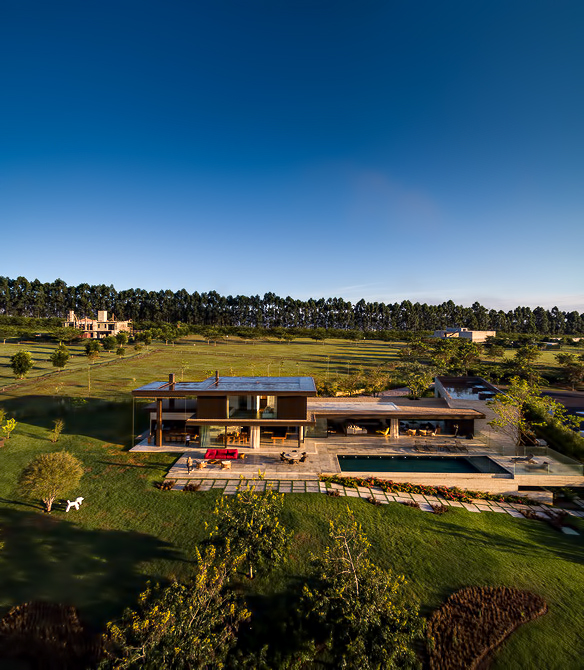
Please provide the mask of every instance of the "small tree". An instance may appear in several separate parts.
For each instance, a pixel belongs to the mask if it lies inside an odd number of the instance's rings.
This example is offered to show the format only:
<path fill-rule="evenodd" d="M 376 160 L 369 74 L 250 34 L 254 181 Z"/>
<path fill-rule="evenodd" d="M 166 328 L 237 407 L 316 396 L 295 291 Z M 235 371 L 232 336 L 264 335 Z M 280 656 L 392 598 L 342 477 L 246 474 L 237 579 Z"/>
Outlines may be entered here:
<path fill-rule="evenodd" d="M 271 564 L 284 557 L 284 551 L 292 535 L 280 522 L 279 515 L 282 511 L 284 495 L 275 492 L 270 488 L 264 493 L 257 493 L 253 484 L 244 487 L 240 486 L 235 496 L 230 499 L 226 496 L 220 496 L 214 510 L 216 524 L 211 530 L 211 539 L 215 542 L 228 541 L 235 554 L 243 556 L 248 568 L 248 577 L 253 580 L 255 565 L 269 561 Z"/>
<path fill-rule="evenodd" d="M 26 351 L 19 351 L 11 357 L 10 362 L 15 376 L 20 379 L 24 378 L 33 366 L 34 365 L 34 361 L 30 352 Z"/>
<path fill-rule="evenodd" d="M 23 493 L 28 497 L 38 498 L 44 503 L 46 512 L 50 513 L 54 502 L 57 497 L 63 495 L 77 487 L 82 476 L 83 470 L 81 461 L 66 451 L 37 455 L 25 468 L 20 475 L 19 484 Z"/>
<path fill-rule="evenodd" d="M 62 343 L 60 343 L 59 346 L 53 353 L 50 357 L 53 366 L 59 368 L 59 372 L 66 365 L 70 357 L 69 351 L 66 346 Z"/>
<path fill-rule="evenodd" d="M 411 396 L 415 399 L 419 399 L 432 384 L 434 377 L 432 369 L 419 363 L 413 363 L 406 366 L 403 366 L 401 370 L 405 384 L 410 388 Z"/>
<path fill-rule="evenodd" d="M 13 418 L 9 418 L 11 419 L 7 419 L 6 424 L 2 426 L 2 430 L 6 437 L 6 439 L 10 439 L 11 433 L 15 430 L 17 423 L 15 419 Z"/>
<path fill-rule="evenodd" d="M 92 360 L 98 357 L 100 353 L 100 346 L 98 341 L 94 339 L 86 341 L 85 348 L 85 352 L 87 357 Z"/>
<path fill-rule="evenodd" d="M 166 587 L 148 588 L 139 598 L 138 611 L 127 610 L 120 621 L 108 623 L 104 642 L 106 657 L 99 667 L 105 669 L 139 668 L 149 670 L 168 668 L 187 669 L 224 668 L 226 659 L 237 638 L 238 627 L 251 616 L 236 595 L 228 587 L 229 580 L 241 560 L 228 553 L 218 561 L 216 557 L 216 549 L 211 546 L 203 556 L 196 550 L 197 569 L 192 581 L 186 584 L 173 583 Z"/>
<path fill-rule="evenodd" d="M 489 422 L 490 426 L 500 430 L 512 438 L 517 446 L 521 445 L 525 437 L 530 438 L 535 438 L 535 427 L 543 425 L 542 421 L 530 421 L 527 417 L 527 411 L 531 408 L 535 409 L 540 416 L 548 417 L 558 425 L 574 428 L 579 424 L 579 418 L 567 414 L 565 407 L 549 396 L 542 396 L 537 386 L 517 377 L 511 380 L 511 384 L 505 393 L 498 394 L 487 403 L 496 415 L 496 418 Z"/>
<path fill-rule="evenodd" d="M 118 346 L 118 342 L 115 336 L 109 336 L 102 339 L 101 341 L 104 351 L 113 351 Z"/>
<path fill-rule="evenodd" d="M 120 346 L 116 351 L 116 355 L 120 357 L 120 358 L 124 356 L 126 352 L 125 348 Z"/>
<path fill-rule="evenodd" d="M 310 630 L 318 636 L 327 653 L 327 658 L 335 668 L 358 668 L 364 670 L 383 668 L 413 668 L 419 666 L 414 648 L 424 631 L 424 622 L 405 587 L 405 578 L 380 569 L 369 558 L 370 543 L 348 507 L 342 518 L 330 522 L 329 545 L 317 556 L 313 556 L 313 579 L 303 589 L 303 603 L 309 622 Z"/>
<path fill-rule="evenodd" d="M 57 442 L 64 428 L 64 422 L 61 418 L 53 421 L 54 426 L 50 434 L 50 440 L 53 444 Z"/>
<path fill-rule="evenodd" d="M 128 334 L 125 332 L 118 332 L 115 337 L 119 346 L 123 346 L 127 344 L 128 342 Z"/>

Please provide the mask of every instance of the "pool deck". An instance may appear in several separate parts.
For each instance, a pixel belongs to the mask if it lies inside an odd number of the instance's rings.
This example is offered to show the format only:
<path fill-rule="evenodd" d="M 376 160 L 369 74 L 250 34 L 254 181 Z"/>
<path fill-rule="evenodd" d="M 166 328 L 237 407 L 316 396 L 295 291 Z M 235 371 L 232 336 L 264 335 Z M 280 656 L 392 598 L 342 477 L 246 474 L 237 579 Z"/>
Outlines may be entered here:
<path fill-rule="evenodd" d="M 539 487 L 554 486 L 584 486 L 584 476 L 547 456 L 543 457 L 536 456 L 533 464 L 517 463 L 512 456 L 503 455 L 492 449 L 486 440 L 475 439 L 471 440 L 443 437 L 426 439 L 418 437 L 402 437 L 392 440 L 382 436 L 331 437 L 324 439 L 306 439 L 301 449 L 309 455 L 305 462 L 292 465 L 280 460 L 280 452 L 298 448 L 295 442 L 274 446 L 270 444 L 256 450 L 235 445 L 246 458 L 229 461 L 229 468 L 222 468 L 221 464 L 208 464 L 204 469 L 187 472 L 186 460 L 190 456 L 194 461 L 203 460 L 206 451 L 193 445 L 187 450 L 185 446 L 174 443 L 161 447 L 155 447 L 141 442 L 133 448 L 132 452 L 177 452 L 178 459 L 169 470 L 166 477 L 183 484 L 197 477 L 217 481 L 257 478 L 259 472 L 269 480 L 317 482 L 321 474 L 334 474 L 363 477 L 371 476 L 416 484 L 453 486 L 496 493 L 517 493 L 519 486 Z M 507 473 L 430 473 L 408 472 L 341 472 L 337 455 L 382 456 L 400 455 L 405 456 L 487 456 L 504 468 Z"/>

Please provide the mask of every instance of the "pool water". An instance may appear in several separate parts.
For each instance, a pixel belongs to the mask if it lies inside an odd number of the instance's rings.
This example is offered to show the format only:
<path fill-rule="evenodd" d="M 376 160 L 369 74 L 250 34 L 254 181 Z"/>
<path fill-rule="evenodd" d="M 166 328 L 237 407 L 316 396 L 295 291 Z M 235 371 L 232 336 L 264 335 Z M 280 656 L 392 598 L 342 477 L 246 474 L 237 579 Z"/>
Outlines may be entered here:
<path fill-rule="evenodd" d="M 458 386 L 444 386 L 444 388 L 453 399 L 464 400 L 476 400 L 489 399 L 494 397 L 495 393 L 485 387 L 476 386 L 472 387 Z"/>
<path fill-rule="evenodd" d="M 338 458 L 341 471 L 360 472 L 400 472 L 433 473 L 507 473 L 507 471 L 487 456 L 373 456 L 355 456 L 349 455 L 345 456 L 339 455 Z"/>

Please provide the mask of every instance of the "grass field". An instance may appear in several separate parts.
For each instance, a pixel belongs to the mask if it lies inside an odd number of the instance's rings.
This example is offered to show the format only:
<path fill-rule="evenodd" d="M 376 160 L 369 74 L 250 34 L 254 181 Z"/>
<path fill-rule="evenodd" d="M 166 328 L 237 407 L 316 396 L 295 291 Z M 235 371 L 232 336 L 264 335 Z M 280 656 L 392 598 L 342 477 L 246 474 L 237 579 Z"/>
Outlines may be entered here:
<path fill-rule="evenodd" d="M 2 452 L 3 467 L 0 471 L 0 526 L 3 545 L 0 555 L 0 608 L 38 597 L 74 603 L 94 626 L 100 626 L 132 604 L 147 580 L 187 577 L 192 571 L 193 548 L 207 536 L 204 525 L 214 505 L 215 493 L 160 492 L 152 484 L 161 479 L 176 456 L 160 454 L 130 454 L 118 443 L 117 436 L 127 429 L 129 406 L 98 401 L 77 407 L 56 399 L 39 404 L 38 400 L 21 398 L 7 403 L 19 405 L 23 415 L 16 431 Z M 584 540 L 560 535 L 543 523 L 492 514 L 473 514 L 457 509 L 439 517 L 394 504 L 376 508 L 359 499 L 334 499 L 317 494 L 287 495 L 284 521 L 296 531 L 287 562 L 251 583 L 241 581 L 259 615 L 258 634 L 272 637 L 289 604 L 293 601 L 307 572 L 311 552 L 318 552 L 326 538 L 327 520 L 351 507 L 372 541 L 374 557 L 382 565 L 407 576 L 415 596 L 420 599 L 426 615 L 456 589 L 469 585 L 506 585 L 529 589 L 543 595 L 550 604 L 550 613 L 516 632 L 497 657 L 496 668 L 580 669 L 584 646 L 581 634 L 584 617 Z M 86 472 L 78 491 L 71 493 L 87 499 L 79 512 L 43 514 L 35 504 L 20 498 L 16 484 L 18 473 L 34 454 L 65 448 L 83 459 Z M 59 412 L 64 416 L 67 430 L 57 446 L 48 441 L 48 429 Z"/>
<path fill-rule="evenodd" d="M 77 605 L 85 618 L 98 628 L 133 603 L 146 581 L 186 577 L 192 572 L 193 549 L 206 537 L 204 522 L 209 518 L 217 493 L 160 492 L 152 484 L 162 479 L 177 456 L 165 454 L 129 454 L 121 444 L 132 429 L 128 390 L 153 379 L 164 379 L 170 370 L 187 379 L 201 379 L 216 368 L 223 374 L 294 374 L 341 375 L 359 366 L 372 367 L 395 359 L 398 345 L 378 342 L 311 341 L 208 344 L 197 338 L 179 345 L 157 346 L 140 356 L 119 360 L 112 354 L 101 355 L 108 364 L 91 369 L 91 397 L 87 399 L 87 361 L 79 349 L 64 372 L 42 377 L 52 370 L 48 358 L 53 348 L 40 345 L 26 346 L 41 363 L 28 380 L 14 385 L 6 364 L 16 345 L 0 345 L 2 384 L 9 384 L 1 403 L 20 423 L 1 453 L 0 486 L 0 609 L 38 597 Z M 258 616 L 256 633 L 270 640 L 282 634 L 278 627 L 298 594 L 307 571 L 311 552 L 317 553 L 325 542 L 328 519 L 351 507 L 372 541 L 374 556 L 380 564 L 406 576 L 426 615 L 456 589 L 469 585 L 506 585 L 533 590 L 549 600 L 550 613 L 516 632 L 497 655 L 495 669 L 580 669 L 584 652 L 584 538 L 563 536 L 542 523 L 489 513 L 473 514 L 455 509 L 439 517 L 394 504 L 376 508 L 359 499 L 334 499 L 317 494 L 287 495 L 284 521 L 296 531 L 287 562 L 250 583 L 243 579 L 241 584 Z M 43 514 L 35 503 L 22 499 L 18 492 L 17 475 L 34 455 L 65 448 L 83 460 L 86 473 L 77 492 L 87 500 L 78 512 Z M 57 446 L 50 443 L 47 436 L 54 418 L 65 419 L 65 432 Z"/>
<path fill-rule="evenodd" d="M 398 361 L 398 353 L 403 344 L 366 340 L 357 342 L 346 340 L 329 340 L 324 343 L 300 339 L 287 343 L 279 341 L 244 341 L 236 339 L 208 343 L 200 338 L 192 337 L 172 345 L 155 344 L 136 355 L 133 347 L 127 347 L 128 356 L 120 360 L 114 352 L 103 352 L 90 369 L 83 345 L 70 346 L 71 358 L 62 372 L 56 372 L 48 358 L 56 347 L 40 343 L 0 344 L 0 387 L 6 396 L 37 395 L 52 395 L 117 399 L 127 399 L 130 390 L 149 381 L 167 378 L 169 372 L 175 372 L 178 380 L 199 380 L 214 373 L 217 368 L 222 375 L 264 375 L 268 376 L 307 375 L 333 379 L 356 371 L 360 368 L 367 370 L 384 364 Z M 10 359 L 19 350 L 30 351 L 36 364 L 25 380 L 15 380 L 9 363 Z M 544 351 L 537 364 L 541 372 L 557 369 L 554 352 Z M 563 347 L 562 352 L 581 354 L 582 348 Z M 511 357 L 515 350 L 507 350 L 506 358 Z"/>
<path fill-rule="evenodd" d="M 127 399 L 130 389 L 155 379 L 167 379 L 169 372 L 176 372 L 178 380 L 201 380 L 218 369 L 222 375 L 257 375 L 262 376 L 311 375 L 335 377 L 357 371 L 357 367 L 370 368 L 395 360 L 400 345 L 373 341 L 354 342 L 341 340 L 330 340 L 323 344 L 308 340 L 296 340 L 290 343 L 271 341 L 244 342 L 238 340 L 208 344 L 199 338 L 190 338 L 175 345 L 156 345 L 119 361 L 115 353 L 102 353 L 97 362 L 91 365 L 91 397 Z M 18 396 L 32 394 L 74 396 L 88 396 L 88 363 L 82 347 L 71 347 L 72 358 L 62 372 L 56 372 L 48 359 L 54 348 L 35 344 L 0 344 L 0 386 L 5 385 L 5 394 Z M 10 358 L 19 349 L 30 351 L 37 364 L 24 381 L 15 381 L 9 364 Z M 130 346 L 127 352 L 134 352 Z"/>

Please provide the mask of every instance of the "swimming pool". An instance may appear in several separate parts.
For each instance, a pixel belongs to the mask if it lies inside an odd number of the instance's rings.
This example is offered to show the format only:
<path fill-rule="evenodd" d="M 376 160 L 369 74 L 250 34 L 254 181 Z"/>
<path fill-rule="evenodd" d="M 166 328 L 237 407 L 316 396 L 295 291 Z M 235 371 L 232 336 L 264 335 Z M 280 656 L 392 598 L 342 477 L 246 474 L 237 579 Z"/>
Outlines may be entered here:
<path fill-rule="evenodd" d="M 338 459 L 341 471 L 360 472 L 402 472 L 425 473 L 475 473 L 509 474 L 506 470 L 490 458 L 486 456 L 386 456 L 339 455 Z"/>

